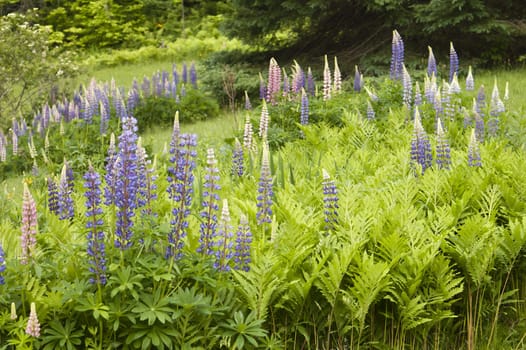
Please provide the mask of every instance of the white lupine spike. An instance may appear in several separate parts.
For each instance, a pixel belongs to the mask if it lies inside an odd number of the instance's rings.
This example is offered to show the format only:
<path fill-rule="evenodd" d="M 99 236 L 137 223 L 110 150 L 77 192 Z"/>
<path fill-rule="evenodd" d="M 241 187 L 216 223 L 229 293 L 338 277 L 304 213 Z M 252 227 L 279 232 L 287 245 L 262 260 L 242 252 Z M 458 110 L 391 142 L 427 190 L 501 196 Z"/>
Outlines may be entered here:
<path fill-rule="evenodd" d="M 325 55 L 325 62 L 324 71 L 323 78 L 324 76 L 323 83 L 323 100 L 325 101 L 330 99 L 331 97 L 331 90 L 332 86 L 331 81 L 331 74 L 329 65 L 327 55 Z"/>
<path fill-rule="evenodd" d="M 505 86 L 505 91 L 503 99 L 505 100 L 503 101 L 507 101 L 509 98 L 509 83 L 507 80 Z"/>

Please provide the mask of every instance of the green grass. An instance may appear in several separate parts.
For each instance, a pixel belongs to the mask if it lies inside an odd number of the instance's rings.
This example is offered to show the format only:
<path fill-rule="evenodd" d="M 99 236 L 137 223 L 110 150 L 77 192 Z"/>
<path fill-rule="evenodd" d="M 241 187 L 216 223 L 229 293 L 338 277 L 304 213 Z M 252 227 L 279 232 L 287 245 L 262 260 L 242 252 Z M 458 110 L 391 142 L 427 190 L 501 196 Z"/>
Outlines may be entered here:
<path fill-rule="evenodd" d="M 513 111 L 522 112 L 526 111 L 526 99 L 524 98 L 526 91 L 526 69 L 502 70 L 495 70 L 480 72 L 480 76 L 476 71 L 473 72 L 475 81 L 476 91 L 482 83 L 485 87 L 486 97 L 489 102 L 495 79 L 497 79 L 497 84 L 499 89 L 501 100 L 504 96 L 505 84 L 509 81 L 509 101 L 505 103 L 508 110 Z"/>

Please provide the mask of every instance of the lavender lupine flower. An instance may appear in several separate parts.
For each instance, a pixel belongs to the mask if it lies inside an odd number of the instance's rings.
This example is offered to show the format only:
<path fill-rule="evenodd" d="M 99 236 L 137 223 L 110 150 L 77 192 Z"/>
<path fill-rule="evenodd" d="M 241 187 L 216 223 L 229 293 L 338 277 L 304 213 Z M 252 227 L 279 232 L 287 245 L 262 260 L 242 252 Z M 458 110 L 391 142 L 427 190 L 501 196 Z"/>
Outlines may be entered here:
<path fill-rule="evenodd" d="M 190 68 L 190 81 L 194 89 L 196 89 L 198 88 L 197 81 L 197 76 L 196 67 L 194 62 L 192 62 Z"/>
<path fill-rule="evenodd" d="M 5 254 L 2 246 L 0 242 L 0 285 L 6 284 L 5 283 L 5 279 L 3 275 L 6 269 L 5 260 Z"/>
<path fill-rule="evenodd" d="M 67 175 L 67 167 L 66 162 L 63 166 L 60 177 L 58 187 L 58 211 L 59 219 L 62 220 L 73 218 L 74 214 L 74 204 L 73 200 L 71 196 L 72 192 L 69 185 Z"/>
<path fill-rule="evenodd" d="M 337 188 L 334 180 L 331 180 L 329 173 L 324 169 L 322 169 L 322 173 L 323 179 L 322 183 L 323 193 L 323 197 L 325 228 L 327 230 L 335 229 L 334 228 L 338 223 L 338 212 L 339 206 L 338 201 L 339 201 Z"/>
<path fill-rule="evenodd" d="M 282 96 L 286 98 L 287 98 L 291 90 L 288 76 L 286 72 L 285 68 L 283 68 L 283 87 Z"/>
<path fill-rule="evenodd" d="M 187 64 L 183 62 L 181 75 L 182 83 L 184 84 L 188 83 L 188 71 Z"/>
<path fill-rule="evenodd" d="M 277 100 L 281 86 L 281 69 L 275 59 L 271 57 L 268 72 L 268 83 L 266 99 L 268 103 L 269 101 L 273 105 L 277 105 Z"/>
<path fill-rule="evenodd" d="M 259 132 L 259 136 L 264 140 L 266 140 L 268 134 L 268 130 L 270 119 L 270 118 L 266 102 L 263 99 L 262 103 L 262 107 L 260 119 Z"/>
<path fill-rule="evenodd" d="M 332 90 L 331 83 L 331 76 L 330 67 L 329 67 L 327 55 L 325 55 L 325 62 L 323 76 L 324 77 L 323 82 L 323 100 L 326 101 L 330 99 L 331 97 L 331 88 Z"/>
<path fill-rule="evenodd" d="M 403 72 L 402 76 L 403 94 L 403 102 L 405 106 L 409 109 L 411 108 L 412 98 L 412 81 L 410 76 L 404 64 L 402 67 Z"/>
<path fill-rule="evenodd" d="M 421 106 L 423 102 L 419 82 L 417 81 L 415 85 L 415 89 L 414 104 L 416 106 Z"/>
<path fill-rule="evenodd" d="M 309 122 L 309 102 L 307 94 L 304 88 L 302 88 L 301 91 L 301 96 L 300 117 L 300 124 L 303 125 L 307 125 Z"/>
<path fill-rule="evenodd" d="M 235 138 L 235 142 L 234 147 L 232 158 L 232 166 L 231 173 L 233 177 L 239 176 L 237 177 L 239 177 L 243 176 L 244 172 L 244 155 L 243 148 L 241 144 L 237 138 Z"/>
<path fill-rule="evenodd" d="M 112 133 L 110 136 L 110 143 L 108 149 L 108 154 L 106 158 L 105 173 L 106 171 L 105 178 L 106 185 L 104 191 L 105 200 L 104 205 L 110 205 L 115 203 L 115 197 L 116 183 L 117 177 L 115 164 L 117 159 L 117 153 L 115 143 L 115 135 Z"/>
<path fill-rule="evenodd" d="M 472 69 L 471 64 L 468 68 L 468 74 L 466 78 L 466 80 L 465 87 L 466 91 L 473 91 L 475 87 L 473 74 L 472 73 Z"/>
<path fill-rule="evenodd" d="M 250 117 L 251 116 L 247 115 L 245 121 L 244 129 L 243 142 L 243 146 L 248 152 L 252 151 L 254 147 L 253 140 L 253 130 L 251 122 Z"/>
<path fill-rule="evenodd" d="M 497 116 L 490 118 L 487 123 L 488 135 L 491 137 L 496 137 L 499 131 L 499 126 L 500 122 L 498 116 Z"/>
<path fill-rule="evenodd" d="M 390 77 L 394 80 L 398 80 L 402 79 L 403 74 L 404 58 L 404 44 L 402 38 L 398 32 L 395 30 L 393 31 L 392 46 L 392 53 L 391 62 Z"/>
<path fill-rule="evenodd" d="M 7 147 L 3 139 L 3 138 L 0 137 L 0 161 L 2 162 L 6 162 L 7 158 Z"/>
<path fill-rule="evenodd" d="M 368 96 L 370 99 L 370 100 L 375 102 L 379 100 L 378 96 L 367 87 L 365 85 L 364 89 L 368 95 Z"/>
<path fill-rule="evenodd" d="M 309 67 L 308 66 L 307 79 L 307 91 L 310 95 L 311 96 L 315 96 L 315 83 L 311 68 Z"/>
<path fill-rule="evenodd" d="M 27 264 L 29 259 L 33 257 L 36 246 L 36 237 L 38 228 L 36 204 L 32 196 L 26 183 L 24 183 L 22 212 L 21 241 L 22 254 L 21 255 L 21 264 Z"/>
<path fill-rule="evenodd" d="M 18 138 L 18 134 L 12 130 L 11 137 L 12 135 L 12 152 L 13 156 L 17 156 L 18 154 L 18 145 L 19 143 Z"/>
<path fill-rule="evenodd" d="M 450 148 L 448 140 L 446 138 L 442 125 L 441 119 L 439 117 L 437 121 L 436 141 L 437 139 L 436 148 L 436 162 L 439 169 L 450 169 L 451 162 L 450 153 Z"/>
<path fill-rule="evenodd" d="M 414 125 L 413 138 L 411 144 L 411 162 L 412 166 L 416 173 L 417 166 L 421 168 L 421 174 L 424 174 L 425 170 L 432 166 L 432 158 L 431 145 L 428 136 L 423 127 L 421 123 L 420 113 L 416 107 L 415 112 Z"/>
<path fill-rule="evenodd" d="M 71 167 L 69 162 L 65 159 L 64 160 L 64 164 L 66 168 L 66 179 L 68 186 L 69 189 L 72 193 L 74 190 L 74 181 L 75 183 L 74 173 L 72 167 Z"/>
<path fill-rule="evenodd" d="M 458 80 L 458 78 L 456 72 L 453 76 L 453 79 L 451 83 L 450 84 L 450 90 L 452 94 L 457 94 L 461 92 L 460 84 Z"/>
<path fill-rule="evenodd" d="M 101 135 L 105 135 L 107 131 L 110 117 L 110 112 L 106 108 L 104 104 L 100 102 L 100 133 Z"/>
<path fill-rule="evenodd" d="M 265 223 L 270 223 L 272 220 L 272 214 L 273 192 L 272 177 L 270 167 L 270 156 L 267 142 L 263 144 L 262 161 L 259 183 L 257 201 L 257 206 L 258 210 L 256 216 L 257 221 L 258 225 Z"/>
<path fill-rule="evenodd" d="M 219 170 L 217 167 L 217 162 L 213 148 L 209 148 L 207 151 L 207 162 L 203 193 L 203 200 L 202 204 L 203 210 L 200 214 L 202 221 L 200 225 L 200 231 L 199 246 L 196 251 L 205 255 L 213 255 L 213 241 L 216 235 L 217 221 L 217 213 L 219 209 L 219 205 L 218 205 L 220 198 L 217 192 L 220 190 L 219 179 L 220 181 Z"/>
<path fill-rule="evenodd" d="M 437 76 L 437 66 L 435 56 L 434 56 L 432 48 L 429 46 L 428 47 L 429 54 L 428 58 L 427 75 L 430 76 L 434 75 Z"/>
<path fill-rule="evenodd" d="M 366 115 L 367 113 L 367 119 L 370 120 L 374 120 L 375 118 L 375 112 L 372 105 L 370 100 L 368 100 L 367 103 L 367 110 Z"/>
<path fill-rule="evenodd" d="M 294 60 L 293 70 L 292 87 L 292 92 L 295 94 L 299 94 L 302 88 L 306 88 L 306 83 L 305 74 L 298 62 Z"/>
<path fill-rule="evenodd" d="M 176 86 L 177 85 L 179 84 L 179 76 L 177 70 L 176 63 L 172 64 L 172 82 L 174 82 Z"/>
<path fill-rule="evenodd" d="M 127 100 L 126 105 L 127 111 L 131 112 L 136 108 L 139 103 L 140 97 L 139 91 L 135 89 L 130 89 L 128 92 Z"/>
<path fill-rule="evenodd" d="M 259 79 L 260 83 L 259 90 L 259 99 L 262 100 L 266 99 L 267 97 L 267 86 L 265 82 L 261 73 L 259 73 Z"/>
<path fill-rule="evenodd" d="M 137 159 L 137 133 L 136 120 L 133 116 L 129 116 L 123 121 L 122 132 L 119 138 L 119 150 L 115 164 L 116 172 L 115 206 L 117 207 L 117 219 L 115 233 L 115 247 L 123 250 L 131 247 L 132 243 L 131 239 L 134 213 L 136 208 L 138 188 Z"/>
<path fill-rule="evenodd" d="M 333 91 L 335 95 L 341 92 L 342 86 L 342 81 L 341 72 L 338 65 L 337 58 L 338 57 L 334 57 L 334 65 L 333 80 L 334 88 L 333 86 Z"/>
<path fill-rule="evenodd" d="M 435 93 L 435 98 L 433 102 L 436 118 L 437 118 L 443 115 L 444 110 L 442 104 L 443 99 L 442 99 L 440 90 L 437 90 Z"/>
<path fill-rule="evenodd" d="M 245 93 L 245 110 L 251 110 L 252 108 L 252 107 L 248 94 L 248 93 L 245 89 L 244 95 Z"/>
<path fill-rule="evenodd" d="M 103 213 L 101 206 L 101 192 L 100 187 L 101 183 L 100 176 L 93 168 L 91 163 L 83 178 L 85 180 L 84 185 L 86 189 L 85 195 L 86 199 L 86 214 L 87 219 L 86 228 L 88 229 L 87 238 L 87 252 L 89 259 L 89 270 L 92 275 L 90 278 L 90 283 L 100 285 L 105 285 L 107 281 L 106 270 L 105 245 L 105 235 L 102 229 L 103 221 L 102 217 Z"/>
<path fill-rule="evenodd" d="M 471 167 L 481 167 L 482 165 L 480 153 L 479 143 L 477 139 L 475 130 L 473 128 L 470 139 L 470 141 L 468 147 L 468 165 Z"/>
<path fill-rule="evenodd" d="M 236 242 L 234 254 L 234 269 L 237 270 L 250 271 L 250 266 L 251 258 L 250 249 L 252 241 L 252 235 L 248 221 L 247 217 L 243 214 L 240 219 L 238 229 L 236 235 Z"/>
<path fill-rule="evenodd" d="M 230 271 L 230 267 L 229 263 L 233 256 L 232 248 L 233 244 L 232 239 L 233 236 L 229 210 L 228 202 L 225 198 L 223 201 L 223 206 L 221 216 L 221 218 L 218 229 L 218 235 L 216 255 L 216 260 L 213 266 L 220 271 Z"/>
<path fill-rule="evenodd" d="M 60 214 L 59 213 L 58 192 L 58 187 L 55 181 L 50 177 L 47 178 L 48 196 L 48 208 L 50 212 L 56 215 Z"/>
<path fill-rule="evenodd" d="M 450 42 L 450 54 L 449 52 L 450 58 L 450 66 L 449 79 L 449 83 L 451 83 L 453 79 L 454 74 L 458 75 L 459 65 L 459 61 L 458 56 L 453 46 L 453 42 Z"/>
<path fill-rule="evenodd" d="M 486 104 L 485 100 L 486 100 L 484 85 L 481 85 L 478 92 L 476 102 L 476 111 L 483 119 L 485 116 L 485 112 Z"/>
<path fill-rule="evenodd" d="M 37 314 L 36 309 L 35 303 L 33 301 L 30 305 L 30 313 L 27 325 L 25 331 L 25 333 L 33 337 L 39 337 L 40 335 L 40 325 Z"/>
<path fill-rule="evenodd" d="M 448 83 L 444 81 L 443 84 L 443 91 L 441 95 L 442 97 L 442 105 L 444 105 L 444 115 L 451 120 L 453 119 L 454 113 L 453 107 L 452 104 L 452 94 L 451 87 Z"/>
<path fill-rule="evenodd" d="M 435 95 L 437 91 L 436 79 L 435 75 L 432 75 L 432 77 L 428 77 L 427 74 L 424 81 L 424 94 L 428 103 L 434 104 L 435 99 Z"/>
<path fill-rule="evenodd" d="M 359 92 L 360 92 L 361 88 L 361 75 L 360 73 L 357 65 L 355 65 L 355 74 L 354 78 L 353 87 L 354 91 Z"/>
<path fill-rule="evenodd" d="M 485 124 L 483 119 L 475 110 L 474 114 L 475 128 L 476 137 L 479 142 L 484 142 L 485 137 Z"/>
<path fill-rule="evenodd" d="M 156 199 L 157 197 L 156 191 L 157 187 L 155 183 L 156 177 L 153 173 L 154 171 L 154 167 L 149 167 L 151 163 L 145 149 L 142 145 L 141 137 L 140 139 L 139 137 L 137 145 L 137 163 L 138 185 L 137 207 L 143 207 L 142 214 L 148 215 L 152 215 L 152 201 Z"/>
<path fill-rule="evenodd" d="M 175 166 L 169 166 L 168 171 L 169 175 L 167 179 L 169 183 L 168 191 L 170 199 L 175 202 L 175 206 L 172 210 L 173 219 L 171 221 L 172 229 L 168 236 L 168 242 L 169 246 L 167 247 L 166 256 L 178 259 L 182 256 L 182 250 L 188 224 L 187 218 L 190 213 L 190 208 L 192 200 L 195 162 L 197 141 L 197 135 L 193 134 L 181 134 L 179 140 L 179 144 L 170 148 L 171 157 L 170 162 Z"/>

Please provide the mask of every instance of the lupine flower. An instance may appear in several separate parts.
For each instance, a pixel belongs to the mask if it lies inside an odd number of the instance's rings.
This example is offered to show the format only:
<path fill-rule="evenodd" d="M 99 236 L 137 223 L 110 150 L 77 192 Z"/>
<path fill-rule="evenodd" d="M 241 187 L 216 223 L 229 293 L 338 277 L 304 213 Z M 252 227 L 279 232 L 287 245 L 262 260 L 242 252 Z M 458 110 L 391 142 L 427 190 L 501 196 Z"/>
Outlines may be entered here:
<path fill-rule="evenodd" d="M 420 114 L 417 107 L 415 110 L 414 126 L 413 137 L 411 144 L 411 165 L 415 171 L 417 166 L 421 167 L 421 174 L 424 174 L 425 170 L 432 166 L 432 158 L 431 145 L 428 136 L 423 127 L 421 123 Z"/>
<path fill-rule="evenodd" d="M 59 215 L 58 191 L 58 188 L 56 182 L 50 177 L 47 178 L 48 196 L 48 208 L 50 212 L 56 215 Z"/>
<path fill-rule="evenodd" d="M 457 94 L 461 92 L 461 90 L 457 75 L 458 74 L 454 73 L 452 81 L 450 84 L 450 92 L 453 94 Z"/>
<path fill-rule="evenodd" d="M 3 138 L 0 137 L 0 161 L 5 162 L 6 162 L 7 158 L 7 147 L 3 139 Z"/>
<path fill-rule="evenodd" d="M 129 248 L 132 244 L 131 238 L 132 234 L 133 218 L 136 207 L 138 189 L 137 158 L 137 133 L 136 120 L 133 116 L 129 116 L 123 122 L 122 134 L 119 137 L 119 150 L 115 164 L 116 170 L 116 176 L 115 205 L 118 209 L 115 233 L 115 247 L 123 250 Z"/>
<path fill-rule="evenodd" d="M 405 106 L 409 109 L 411 105 L 412 95 L 412 81 L 410 76 L 407 70 L 403 64 L 402 86 L 403 84 L 403 102 Z"/>
<path fill-rule="evenodd" d="M 498 117 L 493 117 L 489 119 L 487 124 L 488 134 L 491 137 L 496 137 L 499 131 L 499 126 L 500 122 Z"/>
<path fill-rule="evenodd" d="M 110 136 L 110 143 L 108 149 L 108 154 L 106 158 L 105 173 L 106 171 L 105 178 L 106 184 L 104 193 L 105 197 L 105 205 L 110 205 L 115 203 L 115 195 L 117 175 L 116 170 L 115 164 L 117 159 L 117 155 L 115 143 L 115 135 L 112 133 Z"/>
<path fill-rule="evenodd" d="M 148 215 L 152 215 L 152 201 L 156 199 L 157 197 L 156 191 L 157 187 L 155 183 L 156 177 L 153 173 L 154 171 L 154 167 L 149 167 L 151 163 L 145 149 L 142 145 L 141 138 L 139 138 L 137 145 L 137 163 L 138 185 L 137 207 L 144 207 L 141 213 Z"/>
<path fill-rule="evenodd" d="M 304 88 L 302 88 L 301 91 L 301 96 L 300 117 L 300 124 L 303 125 L 307 125 L 309 122 L 309 102 L 307 94 Z"/>
<path fill-rule="evenodd" d="M 471 64 L 468 68 L 468 74 L 466 78 L 466 82 L 465 87 L 466 85 L 466 91 L 473 91 L 475 86 L 474 82 L 474 78 L 472 73 L 472 69 Z"/>
<path fill-rule="evenodd" d="M 375 102 L 379 100 L 378 96 L 376 94 L 371 91 L 370 90 L 368 87 L 364 87 L 364 88 L 368 95 L 370 99 L 370 100 Z"/>
<path fill-rule="evenodd" d="M 324 205 L 325 227 L 326 230 L 330 230 L 334 228 L 334 226 L 338 224 L 338 212 L 339 206 L 338 201 L 339 201 L 337 188 L 334 180 L 331 180 L 329 173 L 324 169 L 322 169 L 322 173 L 323 179 L 322 183 L 323 191 L 323 201 Z"/>
<path fill-rule="evenodd" d="M 434 104 L 435 99 L 435 95 L 437 91 L 436 78 L 434 74 L 430 77 L 426 76 L 424 82 L 424 94 L 428 103 Z"/>
<path fill-rule="evenodd" d="M 360 92 L 361 88 L 361 76 L 357 66 L 355 64 L 355 74 L 354 78 L 353 87 L 354 91 L 359 92 Z"/>
<path fill-rule="evenodd" d="M 260 86 L 259 89 L 259 96 L 260 100 L 263 100 L 267 98 L 267 86 L 265 83 L 265 82 L 261 73 L 259 73 Z"/>
<path fill-rule="evenodd" d="M 90 163 L 88 170 L 83 177 L 85 181 L 84 186 L 86 189 L 85 195 L 86 199 L 86 215 L 87 219 L 86 228 L 88 229 L 87 240 L 87 252 L 89 259 L 89 270 L 92 275 L 90 278 L 90 283 L 100 285 L 105 285 L 107 280 L 106 273 L 105 242 L 105 235 L 102 229 L 103 221 L 102 217 L 103 213 L 101 206 L 100 175 L 96 172 Z"/>
<path fill-rule="evenodd" d="M 293 70 L 292 87 L 292 92 L 296 94 L 299 94 L 302 88 L 306 88 L 306 81 L 305 74 L 298 62 L 294 60 Z"/>
<path fill-rule="evenodd" d="M 195 64 L 196 63 L 192 62 L 190 68 L 190 81 L 195 90 L 196 89 L 198 88 L 197 83 L 197 74 Z"/>
<path fill-rule="evenodd" d="M 307 91 L 311 96 L 315 96 L 315 84 L 313 75 L 310 67 L 308 67 L 307 78 Z"/>
<path fill-rule="evenodd" d="M 483 119 L 485 116 L 485 111 L 486 105 L 485 98 L 486 100 L 484 85 L 481 85 L 478 92 L 476 102 L 476 111 Z"/>
<path fill-rule="evenodd" d="M 370 100 L 368 100 L 367 103 L 367 110 L 366 115 L 367 113 L 367 119 L 370 120 L 374 120 L 375 118 L 375 112 L 372 105 Z"/>
<path fill-rule="evenodd" d="M 230 271 L 230 267 L 229 263 L 233 256 L 232 249 L 233 244 L 232 239 L 233 235 L 232 231 L 232 227 L 230 224 L 230 216 L 228 202 L 225 198 L 223 201 L 223 205 L 219 227 L 217 246 L 216 255 L 216 260 L 214 264 L 215 268 L 221 271 Z"/>
<path fill-rule="evenodd" d="M 231 173 L 233 177 L 237 176 L 241 177 L 244 173 L 244 157 L 243 148 L 241 144 L 237 138 L 235 138 L 235 142 L 234 147 L 232 159 L 232 166 Z"/>
<path fill-rule="evenodd" d="M 179 76 L 177 72 L 177 68 L 175 63 L 173 64 L 172 65 L 172 80 L 177 86 L 179 83 Z"/>
<path fill-rule="evenodd" d="M 452 119 L 453 119 L 454 112 L 451 101 L 452 100 L 451 95 L 451 85 L 444 81 L 443 84 L 443 91 L 441 95 L 442 97 L 442 103 L 444 106 L 444 111 L 445 117 Z"/>
<path fill-rule="evenodd" d="M 259 135 L 262 139 L 266 139 L 268 134 L 268 130 L 270 119 L 270 118 L 266 102 L 263 99 L 262 103 L 262 107 L 260 119 L 259 130 Z"/>
<path fill-rule="evenodd" d="M 250 266 L 251 258 L 250 249 L 252 241 L 252 235 L 248 221 L 247 217 L 243 214 L 240 219 L 238 228 L 236 236 L 236 242 L 234 254 L 234 269 L 237 270 L 250 271 Z"/>
<path fill-rule="evenodd" d="M 245 89 L 245 110 L 251 110 L 252 108 L 252 106 L 247 92 Z"/>
<path fill-rule="evenodd" d="M 483 118 L 476 112 L 474 112 L 475 128 L 476 137 L 478 142 L 484 142 L 485 137 L 485 124 Z"/>
<path fill-rule="evenodd" d="M 0 244 L 0 285 L 6 284 L 5 283 L 5 279 L 3 275 L 6 269 L 5 258 L 5 254 L 1 242 Z"/>
<path fill-rule="evenodd" d="M 38 228 L 36 204 L 32 196 L 26 183 L 24 183 L 22 214 L 22 224 L 21 229 L 22 233 L 21 238 L 21 246 L 22 250 L 21 259 L 21 264 L 28 264 L 28 259 L 33 256 L 36 245 L 36 237 Z"/>
<path fill-rule="evenodd" d="M 244 129 L 243 142 L 243 147 L 248 151 L 252 151 L 253 149 L 253 130 L 249 115 L 247 115 L 245 121 Z"/>
<path fill-rule="evenodd" d="M 259 182 L 257 201 L 257 206 L 258 210 L 256 216 L 258 225 L 271 222 L 273 197 L 272 178 L 270 167 L 270 156 L 267 142 L 263 146 L 262 159 L 261 172 Z"/>
<path fill-rule="evenodd" d="M 279 92 L 281 87 L 281 69 L 275 59 L 271 58 L 270 60 L 268 74 L 268 85 L 266 93 L 267 93 L 266 98 L 267 102 L 269 102 L 273 105 L 277 105 L 277 97 L 279 96 Z"/>
<path fill-rule="evenodd" d="M 453 46 L 453 42 L 450 42 L 450 66 L 449 79 L 449 83 L 451 83 L 453 79 L 454 74 L 458 75 L 459 65 L 459 61 L 458 56 Z"/>
<path fill-rule="evenodd" d="M 419 82 L 417 80 L 415 87 L 414 105 L 417 106 L 421 106 L 423 101 L 422 100 L 422 94 L 421 94 Z"/>
<path fill-rule="evenodd" d="M 333 86 L 333 91 L 335 95 L 341 92 L 342 86 L 342 81 L 341 72 L 338 65 L 337 58 L 335 55 L 334 60 L 334 65 L 333 80 L 334 88 Z"/>
<path fill-rule="evenodd" d="M 200 225 L 200 230 L 199 247 L 197 248 L 197 252 L 207 255 L 213 255 L 213 240 L 216 235 L 217 221 L 217 213 L 219 209 L 218 203 L 220 198 L 217 192 L 220 190 L 219 179 L 220 181 L 219 172 L 213 148 L 209 148 L 207 151 L 207 162 L 203 193 L 203 200 L 202 204 L 203 210 L 200 214 L 202 221 Z"/>
<path fill-rule="evenodd" d="M 187 218 L 190 213 L 190 208 L 192 200 L 195 162 L 197 141 L 197 136 L 194 134 L 181 134 L 179 140 L 179 144 L 174 147 L 171 147 L 170 152 L 172 156 L 169 161 L 175 166 L 169 166 L 168 171 L 169 175 L 167 179 L 169 183 L 168 191 L 170 199 L 175 202 L 175 206 L 172 210 L 173 219 L 171 221 L 172 229 L 168 236 L 168 240 L 169 246 L 167 247 L 166 256 L 178 259 L 182 256 L 182 250 L 188 224 Z"/>
<path fill-rule="evenodd" d="M 404 58 L 404 44 L 402 39 L 399 33 L 395 30 L 393 31 L 392 46 L 392 53 L 391 62 L 390 77 L 394 80 L 398 80 L 402 79 L 403 74 Z"/>
<path fill-rule="evenodd" d="M 444 110 L 443 110 L 441 94 L 440 90 L 437 90 L 435 94 L 435 98 L 433 104 L 435 111 L 436 118 L 440 117 L 443 114 Z"/>
<path fill-rule="evenodd" d="M 36 159 L 33 159 L 32 174 L 34 177 L 38 177 L 39 173 L 39 169 L 37 164 Z"/>
<path fill-rule="evenodd" d="M 188 83 L 188 71 L 187 64 L 183 62 L 181 75 L 182 83 L 184 84 Z"/>
<path fill-rule="evenodd" d="M 72 192 L 69 185 L 66 173 L 67 167 L 66 163 L 64 163 L 61 174 L 58 186 L 58 211 L 59 219 L 62 220 L 73 218 L 74 214 L 74 204 L 73 200 L 71 196 Z"/>
<path fill-rule="evenodd" d="M 472 167 L 481 167 L 482 165 L 479 144 L 476 135 L 475 130 L 473 129 L 471 134 L 470 141 L 468 147 L 468 165 Z"/>
<path fill-rule="evenodd" d="M 30 313 L 28 321 L 26 328 L 25 333 L 33 337 L 39 337 L 40 335 L 40 325 L 37 314 L 36 309 L 35 303 L 33 301 L 30 305 Z"/>
<path fill-rule="evenodd" d="M 429 45 L 428 47 L 429 54 L 428 58 L 427 75 L 430 76 L 434 75 L 437 76 L 437 68 L 435 56 L 434 56 L 432 48 Z"/>
<path fill-rule="evenodd" d="M 331 97 L 331 76 L 330 67 L 329 67 L 327 55 L 325 55 L 325 63 L 323 77 L 324 75 L 323 86 L 323 100 L 326 101 L 330 99 Z"/>
<path fill-rule="evenodd" d="M 14 131 L 12 129 L 12 154 L 15 156 L 19 155 L 18 154 L 18 134 Z"/>
<path fill-rule="evenodd" d="M 282 93 L 283 97 L 288 97 L 289 94 L 291 89 L 288 76 L 287 76 L 285 68 L 283 68 L 283 89 Z"/>
<path fill-rule="evenodd" d="M 449 169 L 451 164 L 450 153 L 450 148 L 448 140 L 446 139 L 441 120 L 439 117 L 437 120 L 437 127 L 436 136 L 437 140 L 436 147 L 436 162 L 439 169 Z"/>
<path fill-rule="evenodd" d="M 12 302 L 11 305 L 10 319 L 12 320 L 16 320 L 17 319 L 16 306 L 14 302 Z"/>

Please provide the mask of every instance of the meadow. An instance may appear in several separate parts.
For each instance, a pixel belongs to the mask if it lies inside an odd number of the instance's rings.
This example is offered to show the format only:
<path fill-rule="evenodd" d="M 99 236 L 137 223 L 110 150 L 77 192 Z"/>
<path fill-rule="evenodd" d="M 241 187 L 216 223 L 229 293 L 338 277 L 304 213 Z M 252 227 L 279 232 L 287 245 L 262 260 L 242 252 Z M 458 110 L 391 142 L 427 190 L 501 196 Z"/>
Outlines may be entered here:
<path fill-rule="evenodd" d="M 526 172 L 524 70 L 473 72 L 473 81 L 467 78 L 468 67 L 459 66 L 456 52 L 451 51 L 449 65 L 436 66 L 430 56 L 426 71 L 407 71 L 395 34 L 390 75 L 375 77 L 347 72 L 344 81 L 335 57 L 326 57 L 322 70 L 310 74 L 307 64 L 281 65 L 271 58 L 266 72 L 253 80 L 260 83 L 260 94 L 238 101 L 236 114 L 215 107 L 213 98 L 201 92 L 198 59 L 193 76 L 190 62 L 164 61 L 97 69 L 81 90 L 56 105 L 46 107 L 29 123 L 19 118 L 3 139 L 2 184 L 0 215 L 0 349 L 384 349 L 523 349 L 526 341 L 525 297 L 526 191 L 523 185 Z"/>

